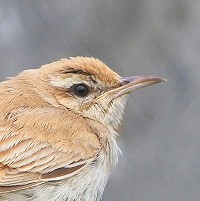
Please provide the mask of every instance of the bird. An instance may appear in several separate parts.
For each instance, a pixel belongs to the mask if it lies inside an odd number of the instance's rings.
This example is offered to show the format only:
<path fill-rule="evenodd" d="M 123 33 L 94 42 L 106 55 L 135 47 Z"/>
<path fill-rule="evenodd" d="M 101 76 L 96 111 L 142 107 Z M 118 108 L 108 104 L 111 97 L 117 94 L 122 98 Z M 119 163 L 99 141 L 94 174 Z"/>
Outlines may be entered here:
<path fill-rule="evenodd" d="M 125 107 L 129 93 L 137 89 L 164 81 L 166 79 L 156 76 L 140 76 L 122 77 L 112 70 L 104 63 L 98 59 L 94 58 L 77 56 L 59 60 L 42 66 L 36 69 L 31 69 L 23 71 L 16 76 L 5 80 L 0 83 L 0 201 L 26 201 L 59 201 L 63 200 L 70 201 L 99 201 L 102 197 L 103 192 L 112 169 L 117 164 L 120 151 L 116 141 L 117 129 L 122 119 Z"/>

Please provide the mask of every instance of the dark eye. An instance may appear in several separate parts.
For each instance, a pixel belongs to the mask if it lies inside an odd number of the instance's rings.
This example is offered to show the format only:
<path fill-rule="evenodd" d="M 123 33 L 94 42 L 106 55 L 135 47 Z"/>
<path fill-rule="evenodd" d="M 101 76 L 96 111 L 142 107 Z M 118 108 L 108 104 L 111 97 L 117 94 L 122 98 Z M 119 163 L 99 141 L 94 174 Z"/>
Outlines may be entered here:
<path fill-rule="evenodd" d="M 89 91 L 89 89 L 87 85 L 82 83 L 80 84 L 76 84 L 71 87 L 71 92 L 76 95 L 80 97 L 84 97 L 88 95 Z"/>

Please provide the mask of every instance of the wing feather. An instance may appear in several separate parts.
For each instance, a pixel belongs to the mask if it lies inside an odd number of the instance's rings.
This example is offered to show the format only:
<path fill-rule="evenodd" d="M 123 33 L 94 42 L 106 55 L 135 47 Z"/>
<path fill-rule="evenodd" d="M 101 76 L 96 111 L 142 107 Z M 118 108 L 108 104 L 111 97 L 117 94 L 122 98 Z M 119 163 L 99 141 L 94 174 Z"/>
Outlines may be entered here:
<path fill-rule="evenodd" d="M 23 108 L 20 112 L 20 110 L 9 112 L 9 119 L 0 119 L 0 193 L 3 192 L 12 191 L 26 188 L 37 185 L 43 182 L 64 179 L 76 174 L 95 158 L 100 148 L 100 144 L 98 138 L 88 127 L 84 127 L 80 119 L 74 117 L 78 122 L 76 126 L 69 121 L 73 118 L 61 111 L 49 108 L 32 108 L 27 111 Z M 84 139 L 82 135 L 91 136 L 87 139 Z M 44 125 L 39 122 L 46 122 Z M 50 115 L 53 118 L 49 118 Z"/>

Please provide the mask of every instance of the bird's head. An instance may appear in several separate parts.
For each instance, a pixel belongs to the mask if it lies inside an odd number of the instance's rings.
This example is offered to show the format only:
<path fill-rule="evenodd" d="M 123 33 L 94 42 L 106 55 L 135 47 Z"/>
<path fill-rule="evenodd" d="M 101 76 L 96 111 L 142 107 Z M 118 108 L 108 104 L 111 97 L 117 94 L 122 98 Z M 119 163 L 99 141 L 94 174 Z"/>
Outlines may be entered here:
<path fill-rule="evenodd" d="M 122 117 L 122 116 L 126 102 L 127 96 L 131 91 L 153 84 L 161 82 L 165 79 L 153 76 L 143 76 L 127 77 L 123 78 L 113 71 L 98 59 L 81 57 L 74 57 L 76 58 L 65 59 L 49 64 L 42 66 L 39 70 L 41 77 L 48 84 L 52 90 L 53 96 L 59 104 L 72 111 L 86 117 L 99 121 L 104 124 L 110 124 L 113 128 L 117 127 Z"/>

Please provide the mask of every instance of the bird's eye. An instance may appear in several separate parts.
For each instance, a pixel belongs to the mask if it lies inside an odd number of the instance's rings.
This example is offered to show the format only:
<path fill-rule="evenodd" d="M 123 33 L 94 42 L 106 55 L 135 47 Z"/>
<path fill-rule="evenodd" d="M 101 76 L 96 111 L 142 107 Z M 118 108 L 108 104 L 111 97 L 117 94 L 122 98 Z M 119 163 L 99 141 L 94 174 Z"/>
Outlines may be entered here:
<path fill-rule="evenodd" d="M 76 84 L 71 87 L 71 92 L 77 96 L 82 97 L 83 97 L 87 96 L 89 92 L 89 88 L 86 84 L 80 83 L 81 84 Z"/>

